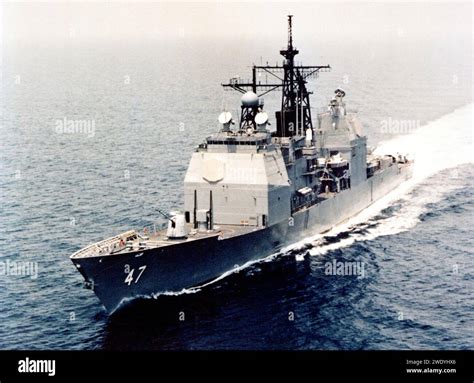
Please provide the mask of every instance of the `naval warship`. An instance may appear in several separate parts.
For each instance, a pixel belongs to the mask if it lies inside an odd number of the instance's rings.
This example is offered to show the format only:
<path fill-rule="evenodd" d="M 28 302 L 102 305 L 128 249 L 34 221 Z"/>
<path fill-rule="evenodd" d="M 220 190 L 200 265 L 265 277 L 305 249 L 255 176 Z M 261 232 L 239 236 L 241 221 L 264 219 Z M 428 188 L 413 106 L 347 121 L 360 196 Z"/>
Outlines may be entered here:
<path fill-rule="evenodd" d="M 368 152 L 367 140 L 357 116 L 346 109 L 344 89 L 337 89 L 327 108 L 313 118 L 307 81 L 321 72 L 330 70 L 330 66 L 298 66 L 294 60 L 299 51 L 293 46 L 292 16 L 288 16 L 288 40 L 286 48 L 279 52 L 284 58 L 281 64 L 252 66 L 252 80 L 243 81 L 236 76 L 222 86 L 242 93 L 240 112 L 237 121 L 225 110 L 219 115 L 220 131 L 206 138 L 193 153 L 184 180 L 184 209 L 167 214 L 160 211 L 166 218 L 167 226 L 160 230 L 131 230 L 90 245 L 74 253 L 70 258 L 85 280 L 85 286 L 93 290 L 110 314 L 134 299 L 178 292 L 191 288 L 202 286 L 250 262 L 263 259 L 308 236 L 323 233 L 361 211 L 411 177 L 413 162 L 397 154 L 377 155 Z M 262 96 L 274 90 L 281 90 L 281 109 L 275 112 L 276 129 L 271 131 Z M 269 74 L 274 81 L 257 81 L 261 74 Z"/>

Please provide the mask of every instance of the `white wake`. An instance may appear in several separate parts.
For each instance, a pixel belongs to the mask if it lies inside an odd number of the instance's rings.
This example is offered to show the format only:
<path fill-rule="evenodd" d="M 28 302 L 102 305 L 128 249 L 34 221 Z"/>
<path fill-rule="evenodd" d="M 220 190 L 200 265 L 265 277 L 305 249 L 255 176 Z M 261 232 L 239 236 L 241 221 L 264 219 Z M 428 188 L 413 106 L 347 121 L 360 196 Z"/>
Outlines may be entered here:
<path fill-rule="evenodd" d="M 473 162 L 473 104 L 469 104 L 419 128 L 410 134 L 397 137 L 379 144 L 374 153 L 381 154 L 406 154 L 415 161 L 413 172 L 413 177 L 363 211 L 346 222 L 336 226 L 325 234 L 307 238 L 285 249 L 287 251 L 305 247 L 309 244 L 313 246 L 309 251 L 309 255 L 321 255 L 333 250 L 349 246 L 355 242 L 371 240 L 380 236 L 397 234 L 414 227 L 419 221 L 420 216 L 427 211 L 427 204 L 435 203 L 454 190 L 460 187 L 456 181 L 460 176 L 455 168 L 460 165 Z M 353 233 L 348 237 L 334 243 L 326 244 L 324 238 L 336 235 L 364 225 L 368 225 L 362 233 Z M 399 202 L 400 208 L 388 217 L 379 219 L 375 223 L 372 219 L 384 209 L 390 206 L 395 202 Z M 447 169 L 452 169 L 447 177 L 443 171 L 444 176 L 436 179 L 436 174 Z M 433 182 L 427 187 L 423 186 L 423 181 L 432 176 Z M 298 255 L 297 260 L 303 259 L 303 255 Z"/>

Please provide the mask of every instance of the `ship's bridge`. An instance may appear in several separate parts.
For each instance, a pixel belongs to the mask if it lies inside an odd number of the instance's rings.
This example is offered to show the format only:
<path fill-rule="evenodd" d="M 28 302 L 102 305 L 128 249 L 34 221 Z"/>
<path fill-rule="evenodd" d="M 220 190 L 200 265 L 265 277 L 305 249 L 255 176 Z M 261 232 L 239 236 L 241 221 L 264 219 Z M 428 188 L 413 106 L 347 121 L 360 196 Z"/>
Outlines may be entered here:
<path fill-rule="evenodd" d="M 271 142 L 271 135 L 267 132 L 254 132 L 250 133 L 242 132 L 220 132 L 207 137 L 205 143 L 199 146 L 197 150 L 205 150 L 209 152 L 250 152 L 269 151 L 274 149 L 274 146 Z"/>

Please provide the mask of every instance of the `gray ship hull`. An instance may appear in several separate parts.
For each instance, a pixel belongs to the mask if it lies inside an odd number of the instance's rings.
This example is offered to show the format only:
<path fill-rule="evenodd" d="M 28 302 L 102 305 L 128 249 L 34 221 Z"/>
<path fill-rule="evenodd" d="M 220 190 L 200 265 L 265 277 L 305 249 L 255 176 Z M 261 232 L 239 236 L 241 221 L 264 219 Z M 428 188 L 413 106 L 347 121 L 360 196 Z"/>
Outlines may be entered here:
<path fill-rule="evenodd" d="M 283 247 L 309 236 L 324 232 L 358 213 L 411 177 L 411 164 L 398 165 L 394 164 L 354 187 L 342 191 L 314 205 L 295 212 L 290 220 L 268 227 L 256 229 L 248 233 L 220 240 L 219 234 L 190 242 L 183 242 L 164 247 L 112 255 L 71 259 L 85 279 L 86 285 L 92 288 L 108 312 L 112 313 L 133 299 L 180 291 L 205 284 L 232 270 L 249 262 L 263 259 L 276 252 Z"/>

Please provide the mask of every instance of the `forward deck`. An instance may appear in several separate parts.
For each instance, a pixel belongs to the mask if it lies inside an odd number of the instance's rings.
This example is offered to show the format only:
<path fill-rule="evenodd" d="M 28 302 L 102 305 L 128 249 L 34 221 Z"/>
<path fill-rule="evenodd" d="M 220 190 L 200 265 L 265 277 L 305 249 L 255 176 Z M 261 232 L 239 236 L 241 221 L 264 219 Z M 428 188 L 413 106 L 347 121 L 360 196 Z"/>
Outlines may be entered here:
<path fill-rule="evenodd" d="M 197 231 L 189 224 L 187 226 L 189 234 L 185 237 L 177 239 L 169 239 L 166 234 L 166 229 L 150 233 L 146 230 L 139 232 L 134 229 L 89 245 L 71 255 L 71 259 L 94 257 L 109 256 L 128 253 L 142 250 L 146 250 L 179 244 L 185 242 L 190 242 L 212 237 L 218 237 L 218 239 L 224 239 L 262 229 L 260 227 L 240 225 L 216 225 L 214 230 L 210 230 L 203 232 Z"/>

